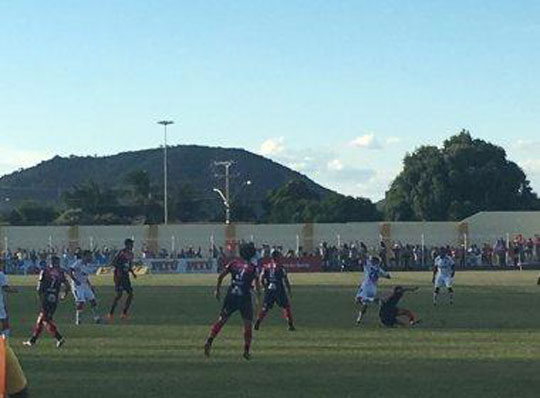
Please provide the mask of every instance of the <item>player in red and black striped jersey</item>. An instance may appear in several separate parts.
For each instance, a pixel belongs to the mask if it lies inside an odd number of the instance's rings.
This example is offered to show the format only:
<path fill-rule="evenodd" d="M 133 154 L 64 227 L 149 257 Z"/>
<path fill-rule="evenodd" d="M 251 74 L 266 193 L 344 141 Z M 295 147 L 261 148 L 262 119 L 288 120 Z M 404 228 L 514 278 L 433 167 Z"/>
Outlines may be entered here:
<path fill-rule="evenodd" d="M 133 299 L 133 290 L 130 279 L 130 273 L 136 280 L 137 276 L 133 270 L 133 261 L 134 257 L 133 250 L 134 241 L 131 239 L 125 239 L 125 248 L 119 251 L 114 258 L 111 265 L 114 267 L 114 282 L 116 295 L 111 306 L 108 316 L 109 320 L 112 321 L 116 307 L 123 296 L 123 292 L 126 292 L 127 296 L 122 313 L 121 318 L 126 320 L 129 309 Z"/>
<path fill-rule="evenodd" d="M 243 244 L 240 248 L 240 255 L 243 260 L 235 260 L 228 264 L 218 277 L 215 293 L 216 300 L 220 301 L 220 291 L 223 280 L 229 273 L 231 276 L 231 283 L 229 287 L 217 322 L 213 324 L 204 346 L 205 355 L 209 356 L 213 341 L 217 336 L 229 318 L 234 312 L 239 311 L 244 321 L 244 358 L 250 360 L 250 349 L 252 337 L 253 310 L 252 291 L 254 282 L 259 295 L 260 289 L 256 267 L 250 262 L 256 253 L 254 246 L 249 244 Z"/>
<path fill-rule="evenodd" d="M 418 324 L 420 322 L 412 311 L 403 308 L 397 307 L 397 305 L 403 296 L 405 292 L 418 290 L 418 287 L 406 287 L 396 286 L 391 295 L 381 300 L 381 304 L 379 313 L 379 317 L 383 325 L 389 327 L 393 327 L 397 325 L 402 326 L 410 325 L 411 326 Z"/>
<path fill-rule="evenodd" d="M 56 256 L 52 256 L 50 266 L 41 271 L 37 288 L 41 308 L 31 338 L 23 343 L 24 345 L 31 346 L 35 344 L 45 327 L 50 334 L 55 337 L 57 341 L 56 346 L 59 348 L 64 344 L 65 340 L 59 332 L 57 327 L 53 319 L 59 300 L 64 300 L 69 291 L 69 284 L 65 274 L 60 265 L 60 258 Z"/>
<path fill-rule="evenodd" d="M 276 250 L 271 254 L 272 261 L 264 266 L 260 276 L 260 283 L 265 289 L 265 293 L 262 307 L 257 320 L 254 326 L 255 330 L 259 330 L 261 324 L 267 314 L 273 307 L 276 304 L 283 309 L 284 315 L 288 323 L 288 328 L 291 332 L 295 330 L 291 308 L 289 298 L 291 295 L 291 288 L 285 268 L 278 262 L 282 254 Z"/>

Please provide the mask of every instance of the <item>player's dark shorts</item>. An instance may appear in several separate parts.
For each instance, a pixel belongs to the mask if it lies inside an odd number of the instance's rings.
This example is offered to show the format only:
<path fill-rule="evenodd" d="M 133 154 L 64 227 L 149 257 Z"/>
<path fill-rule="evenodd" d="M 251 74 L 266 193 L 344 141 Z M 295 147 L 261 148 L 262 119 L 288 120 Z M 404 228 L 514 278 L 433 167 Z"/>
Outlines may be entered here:
<path fill-rule="evenodd" d="M 282 308 L 286 308 L 290 306 L 289 301 L 287 295 L 284 290 L 266 290 L 263 303 L 263 308 L 268 310 L 272 309 L 275 303 Z"/>
<path fill-rule="evenodd" d="M 251 294 L 243 295 L 236 295 L 228 293 L 225 298 L 221 313 L 222 316 L 227 318 L 231 316 L 234 312 L 239 311 L 243 319 L 251 321 L 253 320 L 253 307 Z"/>
<path fill-rule="evenodd" d="M 41 315 L 42 313 L 44 319 L 47 320 L 52 320 L 52 319 L 57 308 L 57 301 L 53 302 L 49 301 L 46 299 L 41 302 Z"/>
<path fill-rule="evenodd" d="M 396 307 L 392 306 L 385 306 L 383 305 L 379 311 L 379 315 L 381 322 L 384 326 L 390 327 L 394 327 L 397 323 L 397 319 L 396 319 L 398 311 Z"/>
<path fill-rule="evenodd" d="M 133 292 L 133 290 L 130 279 L 129 277 L 115 277 L 115 291 L 118 293 L 124 292 L 124 291 L 129 294 Z"/>

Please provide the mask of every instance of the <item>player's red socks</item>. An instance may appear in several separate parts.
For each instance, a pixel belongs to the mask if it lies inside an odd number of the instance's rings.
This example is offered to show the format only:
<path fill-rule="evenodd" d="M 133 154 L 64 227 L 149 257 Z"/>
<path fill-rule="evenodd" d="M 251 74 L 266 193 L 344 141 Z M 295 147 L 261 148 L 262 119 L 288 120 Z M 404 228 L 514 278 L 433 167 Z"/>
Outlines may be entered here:
<path fill-rule="evenodd" d="M 293 320 L 292 311 L 290 307 L 287 307 L 283 309 L 283 312 L 284 316 L 287 320 L 289 325 L 291 325 L 293 324 Z"/>
<path fill-rule="evenodd" d="M 220 319 L 220 320 L 215 323 L 211 326 L 210 335 L 210 336 L 212 339 L 216 337 L 220 332 L 224 325 L 226 321 Z"/>
<path fill-rule="evenodd" d="M 246 324 L 244 327 L 244 335 L 245 347 L 244 345 L 245 352 L 249 352 L 251 344 L 252 338 L 252 329 L 251 325 L 247 326 Z"/>
<path fill-rule="evenodd" d="M 408 318 L 410 323 L 414 323 L 416 320 L 416 318 L 413 312 L 409 310 L 405 309 L 402 310 L 402 311 L 404 315 Z"/>

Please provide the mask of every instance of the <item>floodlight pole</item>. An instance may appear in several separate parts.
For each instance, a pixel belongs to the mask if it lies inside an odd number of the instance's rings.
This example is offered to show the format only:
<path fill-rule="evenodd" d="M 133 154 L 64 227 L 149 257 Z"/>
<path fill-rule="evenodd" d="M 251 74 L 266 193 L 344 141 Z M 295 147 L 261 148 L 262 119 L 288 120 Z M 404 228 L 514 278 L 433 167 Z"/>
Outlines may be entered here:
<path fill-rule="evenodd" d="M 167 225 L 168 223 L 168 160 L 167 155 L 168 157 L 167 150 L 167 126 L 173 124 L 174 122 L 170 120 L 162 120 L 157 122 L 157 124 L 163 125 L 164 129 L 164 188 L 164 224 Z"/>
<path fill-rule="evenodd" d="M 214 188 L 213 191 L 217 193 L 222 198 L 225 208 L 225 222 L 227 225 L 230 224 L 230 168 L 234 163 L 231 161 L 223 161 L 219 162 L 214 162 L 214 166 L 223 166 L 225 169 L 225 194 L 220 189 Z"/>

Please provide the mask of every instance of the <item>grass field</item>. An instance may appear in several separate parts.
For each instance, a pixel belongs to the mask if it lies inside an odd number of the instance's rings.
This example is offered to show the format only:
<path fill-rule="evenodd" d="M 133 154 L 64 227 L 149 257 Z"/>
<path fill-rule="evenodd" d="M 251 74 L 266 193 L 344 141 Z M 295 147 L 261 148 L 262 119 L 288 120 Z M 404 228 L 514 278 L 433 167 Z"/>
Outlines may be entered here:
<path fill-rule="evenodd" d="M 339 397 L 538 397 L 540 389 L 540 287 L 535 285 L 537 272 L 462 272 L 456 277 L 456 302 L 452 307 L 444 302 L 436 308 L 431 305 L 430 273 L 395 273 L 393 281 L 382 281 L 380 290 L 385 291 L 393 284 L 418 285 L 421 289 L 404 297 L 401 305 L 415 311 L 424 321 L 415 329 L 384 329 L 379 326 L 376 308 L 372 308 L 363 327 L 354 326 L 355 306 L 352 299 L 360 275 L 356 273 L 293 275 L 293 308 L 297 321 L 297 332 L 288 332 L 279 312 L 274 310 L 254 337 L 252 362 L 241 358 L 243 340 L 240 320 L 236 314 L 215 342 L 212 358 L 204 358 L 202 348 L 210 323 L 216 319 L 220 306 L 211 295 L 216 276 L 144 276 L 134 282 L 136 296 L 131 319 L 127 324 L 98 325 L 88 324 L 73 326 L 73 305 L 71 297 L 60 306 L 56 318 L 67 339 L 66 345 L 58 350 L 49 336 L 45 336 L 34 348 L 21 347 L 21 343 L 29 334 L 36 314 L 35 277 L 11 277 L 12 285 L 22 286 L 20 294 L 10 296 L 9 303 L 13 333 L 11 343 L 19 356 L 29 380 L 32 397 L 130 397 L 235 397 Z M 110 277 L 95 277 L 103 313 L 114 295 Z"/>

